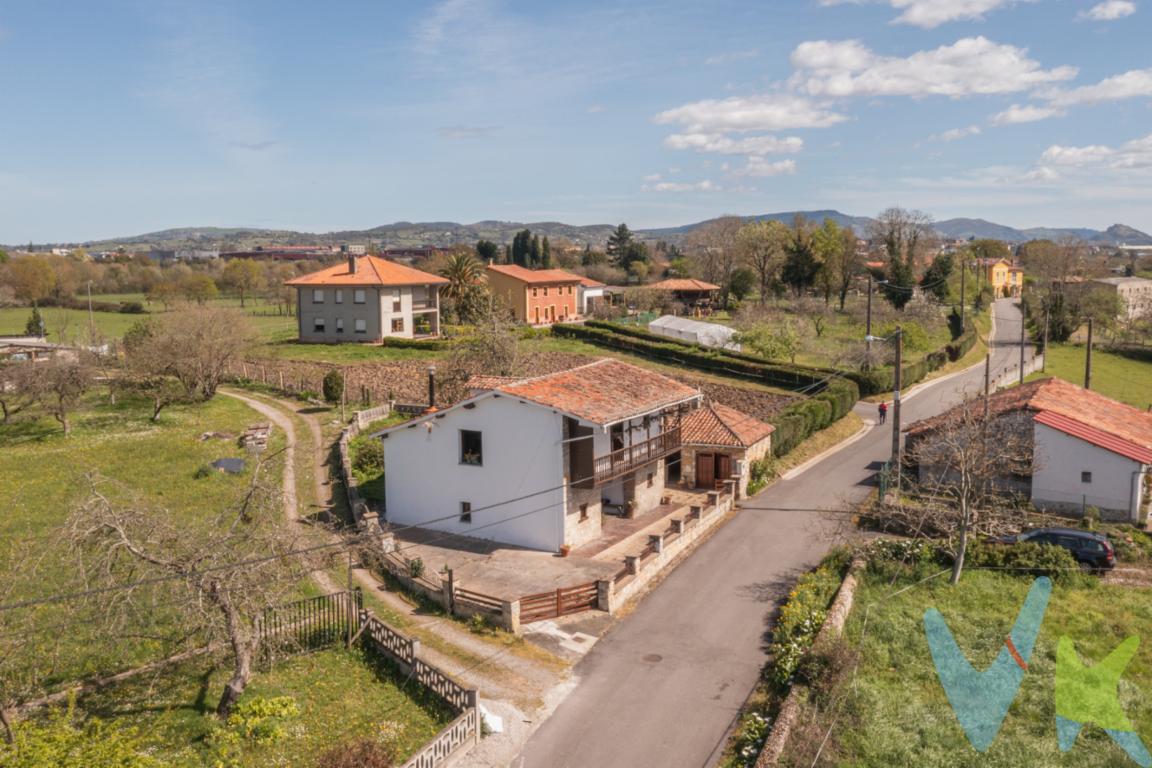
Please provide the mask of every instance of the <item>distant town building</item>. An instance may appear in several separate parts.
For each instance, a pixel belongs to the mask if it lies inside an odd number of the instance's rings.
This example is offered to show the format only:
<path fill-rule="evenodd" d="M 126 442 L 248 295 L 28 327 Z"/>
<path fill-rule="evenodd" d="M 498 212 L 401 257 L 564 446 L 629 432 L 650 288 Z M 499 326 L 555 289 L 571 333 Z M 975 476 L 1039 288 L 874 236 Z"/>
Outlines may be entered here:
<path fill-rule="evenodd" d="M 986 274 L 987 284 L 992 290 L 995 297 L 1020 297 L 1024 279 L 1024 270 L 1020 267 L 1014 265 L 1006 259 L 983 259 L 980 263 Z"/>
<path fill-rule="evenodd" d="M 348 342 L 380 342 L 387 337 L 402 338 L 435 337 L 439 335 L 439 289 L 449 281 L 441 277 L 377 257 L 348 255 L 346 262 L 287 281 L 285 285 L 297 289 L 298 329 L 300 341 L 333 343 Z"/>
<path fill-rule="evenodd" d="M 1134 319 L 1152 314 L 1152 280 L 1136 277 L 1113 277 L 1096 279 L 1092 282 L 1096 290 L 1105 290 L 1115 293 L 1123 303 L 1125 315 L 1128 319 Z"/>
<path fill-rule="evenodd" d="M 446 247 L 430 246 L 402 247 L 394 246 L 384 248 L 382 255 L 392 260 L 409 263 L 415 260 L 422 260 L 450 253 L 451 249 Z"/>
<path fill-rule="evenodd" d="M 175 260 L 180 261 L 205 261 L 220 259 L 220 251 L 207 249 L 178 249 L 175 254 Z"/>
<path fill-rule="evenodd" d="M 358 256 L 366 255 L 368 251 L 368 246 L 364 244 L 348 244 L 341 247 L 342 252 Z"/>
<path fill-rule="evenodd" d="M 675 300 L 688 305 L 703 305 L 710 304 L 721 289 L 720 286 L 700 280 L 687 278 L 671 278 L 645 286 L 650 289 L 670 292 Z"/>

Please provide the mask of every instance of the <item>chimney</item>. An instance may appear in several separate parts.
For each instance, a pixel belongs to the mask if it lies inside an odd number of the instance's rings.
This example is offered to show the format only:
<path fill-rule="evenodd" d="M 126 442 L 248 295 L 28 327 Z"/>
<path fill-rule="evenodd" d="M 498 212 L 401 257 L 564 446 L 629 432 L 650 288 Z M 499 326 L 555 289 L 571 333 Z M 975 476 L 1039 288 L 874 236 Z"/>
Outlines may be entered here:
<path fill-rule="evenodd" d="M 357 271 L 357 258 L 353 253 L 349 253 L 347 258 L 348 266 L 348 273 L 354 275 Z"/>
<path fill-rule="evenodd" d="M 428 407 L 425 412 L 428 413 L 435 412 L 437 409 L 435 404 L 436 386 L 435 376 L 436 370 L 435 365 L 428 366 Z"/>

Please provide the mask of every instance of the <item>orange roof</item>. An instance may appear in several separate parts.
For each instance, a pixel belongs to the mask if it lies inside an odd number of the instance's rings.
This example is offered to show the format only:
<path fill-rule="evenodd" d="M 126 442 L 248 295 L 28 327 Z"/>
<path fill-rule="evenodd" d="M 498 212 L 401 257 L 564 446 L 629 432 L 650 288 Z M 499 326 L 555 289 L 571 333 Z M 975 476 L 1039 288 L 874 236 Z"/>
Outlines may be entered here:
<path fill-rule="evenodd" d="M 682 419 L 682 439 L 685 444 L 740 447 L 747 448 L 759 442 L 770 435 L 775 431 L 775 427 L 734 409 L 719 403 L 712 402 L 692 412 Z"/>
<path fill-rule="evenodd" d="M 606 287 L 606 284 L 585 276 L 580 276 L 580 286 L 587 288 L 593 288 Z"/>
<path fill-rule="evenodd" d="M 574 283 L 582 281 L 580 276 L 561 269 L 546 269 L 534 270 L 514 265 L 488 265 L 487 269 L 504 275 L 528 284 L 537 284 Z"/>
<path fill-rule="evenodd" d="M 496 391 L 546 406 L 599 425 L 606 425 L 698 398 L 701 394 L 695 389 L 663 375 L 609 357 L 573 369 L 494 387 Z"/>
<path fill-rule="evenodd" d="M 705 291 L 720 290 L 720 286 L 694 279 L 683 279 L 676 278 L 665 280 L 646 286 L 651 289 L 674 291 Z"/>
<path fill-rule="evenodd" d="M 995 393 L 989 397 L 989 413 L 994 416 L 1014 411 L 1026 410 L 1031 412 L 1052 414 L 1063 418 L 1057 419 L 1047 418 L 1040 423 L 1057 422 L 1066 427 L 1069 421 L 1084 425 L 1084 435 L 1108 435 L 1144 449 L 1152 449 L 1152 414 L 1058 378 L 1045 378 Z M 931 430 L 943 423 L 951 411 L 915 424 L 907 430 L 909 434 L 917 434 Z M 1096 440 L 1088 441 L 1106 447 Z"/>
<path fill-rule="evenodd" d="M 293 286 L 373 286 L 446 285 L 449 281 L 442 277 L 375 256 L 361 256 L 356 258 L 356 273 L 350 273 L 346 262 L 286 281 L 284 285 Z"/>

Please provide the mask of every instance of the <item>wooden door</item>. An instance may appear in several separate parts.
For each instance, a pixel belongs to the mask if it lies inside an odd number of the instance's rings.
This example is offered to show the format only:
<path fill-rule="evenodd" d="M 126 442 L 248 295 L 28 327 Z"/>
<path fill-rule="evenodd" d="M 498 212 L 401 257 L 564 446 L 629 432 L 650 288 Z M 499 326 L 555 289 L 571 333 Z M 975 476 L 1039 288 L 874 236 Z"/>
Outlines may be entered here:
<path fill-rule="evenodd" d="M 715 478 L 719 487 L 719 482 L 730 478 L 732 473 L 731 458 L 728 454 L 716 454 L 716 469 Z"/>
<path fill-rule="evenodd" d="M 712 489 L 715 483 L 715 458 L 713 454 L 706 453 L 696 455 L 696 487 Z"/>

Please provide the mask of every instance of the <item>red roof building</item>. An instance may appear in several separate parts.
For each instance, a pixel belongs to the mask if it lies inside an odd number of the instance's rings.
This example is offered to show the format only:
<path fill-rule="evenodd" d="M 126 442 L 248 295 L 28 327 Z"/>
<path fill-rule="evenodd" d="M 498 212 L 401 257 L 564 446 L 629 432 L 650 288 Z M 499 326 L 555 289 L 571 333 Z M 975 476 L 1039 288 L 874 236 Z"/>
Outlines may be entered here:
<path fill-rule="evenodd" d="M 511 310 L 517 321 L 537 325 L 546 325 L 576 318 L 581 314 L 578 303 L 582 277 L 560 269 L 533 270 L 515 265 L 488 265 L 487 270 L 489 287 L 494 297 L 504 302 Z"/>

